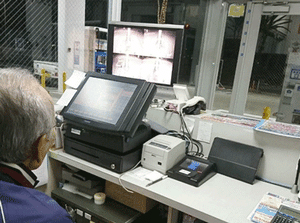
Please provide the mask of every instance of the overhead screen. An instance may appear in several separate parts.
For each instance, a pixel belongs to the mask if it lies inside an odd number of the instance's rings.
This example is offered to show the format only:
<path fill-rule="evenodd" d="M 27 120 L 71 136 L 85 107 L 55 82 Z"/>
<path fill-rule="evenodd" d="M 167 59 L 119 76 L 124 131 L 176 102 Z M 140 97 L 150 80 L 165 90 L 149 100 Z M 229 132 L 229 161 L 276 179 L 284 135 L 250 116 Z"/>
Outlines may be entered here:
<path fill-rule="evenodd" d="M 109 24 L 108 33 L 107 66 L 107 73 L 119 76 L 142 79 L 152 83 L 169 86 L 177 82 L 178 75 L 180 67 L 180 61 L 182 49 L 184 26 L 182 25 L 172 25 L 158 24 L 140 23 L 116 22 Z"/>

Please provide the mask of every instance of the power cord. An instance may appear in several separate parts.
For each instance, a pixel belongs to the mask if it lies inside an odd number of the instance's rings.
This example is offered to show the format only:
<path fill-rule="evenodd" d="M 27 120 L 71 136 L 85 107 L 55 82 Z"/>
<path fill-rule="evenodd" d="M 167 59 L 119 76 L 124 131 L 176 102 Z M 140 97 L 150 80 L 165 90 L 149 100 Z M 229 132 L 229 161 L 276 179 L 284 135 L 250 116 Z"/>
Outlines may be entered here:
<path fill-rule="evenodd" d="M 178 112 L 176 109 L 177 108 L 169 107 L 165 107 L 164 109 L 165 111 L 175 113 L 179 115 L 181 124 L 180 129 L 182 132 L 182 134 L 172 130 L 166 133 L 166 134 L 176 136 L 174 137 L 178 137 L 186 141 L 186 154 L 189 155 L 195 156 L 202 157 L 204 156 L 203 151 L 203 146 L 200 141 L 193 139 L 190 133 L 186 123 L 184 119 L 184 114 L 182 111 L 182 110 Z M 196 151 L 193 150 L 194 146 L 196 149 Z"/>
<path fill-rule="evenodd" d="M 126 191 L 130 193 L 135 193 L 124 186 L 121 180 L 121 177 L 126 173 L 135 169 L 141 162 L 141 160 L 136 164 L 134 165 L 136 166 L 134 166 L 129 170 L 125 172 L 124 172 L 119 176 L 118 180 L 120 184 L 124 189 Z"/>
<path fill-rule="evenodd" d="M 190 144 L 191 149 L 189 150 L 187 154 L 190 155 L 202 157 L 204 156 L 203 151 L 203 146 L 200 141 L 193 139 L 188 128 L 186 123 L 184 119 L 183 113 L 181 111 L 179 114 L 181 121 L 181 129 L 184 135 L 188 135 L 186 136 L 190 139 L 191 143 L 191 146 Z M 193 146 L 195 146 L 197 151 L 193 151 Z"/>

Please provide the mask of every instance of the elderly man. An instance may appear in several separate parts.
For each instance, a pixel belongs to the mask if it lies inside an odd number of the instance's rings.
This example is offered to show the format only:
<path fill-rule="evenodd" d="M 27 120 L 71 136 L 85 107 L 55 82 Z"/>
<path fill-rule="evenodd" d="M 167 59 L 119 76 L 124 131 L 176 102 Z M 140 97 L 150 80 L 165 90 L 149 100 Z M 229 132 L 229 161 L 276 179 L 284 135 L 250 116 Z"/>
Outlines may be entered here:
<path fill-rule="evenodd" d="M 19 69 L 0 69 L 0 222 L 56 222 L 67 223 L 72 221 L 67 212 L 62 208 L 52 199 L 46 195 L 34 189 L 37 183 L 37 178 L 32 171 L 40 166 L 47 152 L 54 144 L 55 140 L 55 136 L 53 128 L 55 123 L 54 110 L 52 99 L 45 89 L 41 87 L 37 81 L 29 72 Z"/>

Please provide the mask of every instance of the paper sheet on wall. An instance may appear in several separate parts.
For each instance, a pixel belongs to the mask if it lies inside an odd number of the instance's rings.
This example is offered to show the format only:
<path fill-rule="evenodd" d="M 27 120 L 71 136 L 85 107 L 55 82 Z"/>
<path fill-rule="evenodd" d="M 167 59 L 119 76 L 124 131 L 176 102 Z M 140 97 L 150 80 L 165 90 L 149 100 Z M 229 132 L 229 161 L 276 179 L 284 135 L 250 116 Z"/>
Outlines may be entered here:
<path fill-rule="evenodd" d="M 66 89 L 62 96 L 60 98 L 57 102 L 56 104 L 60 105 L 67 106 L 75 94 L 77 90 L 75 89 Z"/>
<path fill-rule="evenodd" d="M 206 122 L 200 121 L 199 122 L 197 137 L 197 140 L 205 142 L 210 143 L 211 139 L 211 136 L 213 123 Z"/>
<path fill-rule="evenodd" d="M 48 172 L 47 165 L 48 155 L 46 155 L 44 160 L 43 161 L 41 166 L 37 169 L 32 171 L 37 177 L 37 180 L 39 180 L 39 182 L 37 186 L 35 187 L 38 187 L 48 183 Z"/>
<path fill-rule="evenodd" d="M 68 86 L 72 88 L 77 89 L 82 81 L 84 80 L 86 73 L 81 71 L 75 70 L 74 69 L 73 75 L 72 73 L 71 77 L 64 83 Z"/>

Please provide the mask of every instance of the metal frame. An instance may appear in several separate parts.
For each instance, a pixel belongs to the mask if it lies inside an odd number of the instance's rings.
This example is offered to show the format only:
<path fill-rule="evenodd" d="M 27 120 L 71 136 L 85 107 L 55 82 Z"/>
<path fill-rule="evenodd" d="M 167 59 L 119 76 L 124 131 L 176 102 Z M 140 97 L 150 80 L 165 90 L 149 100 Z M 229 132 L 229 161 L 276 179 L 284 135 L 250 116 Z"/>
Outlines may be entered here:
<path fill-rule="evenodd" d="M 207 109 L 212 109 L 214 98 L 219 67 L 221 56 L 223 42 L 226 24 L 227 13 L 228 3 L 223 3 L 219 0 L 217 1 L 209 1 L 209 5 L 206 19 L 205 34 L 203 44 L 201 44 L 200 58 L 198 65 L 198 73 L 196 70 L 196 76 L 199 72 L 198 80 L 196 80 L 196 95 L 199 95 L 205 98 L 207 103 Z"/>
<path fill-rule="evenodd" d="M 242 36 L 237 65 L 235 75 L 231 98 L 230 103 L 229 112 L 235 114 L 243 115 L 247 99 L 248 91 L 251 75 L 255 53 L 258 36 L 260 25 L 261 20 L 262 4 L 254 4 L 249 2 L 247 5 Z"/>
<path fill-rule="evenodd" d="M 236 71 L 235 75 L 234 82 L 231 99 L 230 103 L 229 112 L 234 114 L 243 115 L 244 113 L 247 100 L 248 92 L 252 70 L 258 36 L 260 25 L 262 15 L 266 15 L 270 14 L 275 15 L 300 15 L 300 3 L 283 3 L 278 5 L 273 5 L 269 2 L 258 2 L 254 3 L 247 2 L 247 9 L 243 31 Z M 289 11 L 284 10 L 289 6 Z M 270 3 L 273 10 L 270 11 Z"/>

